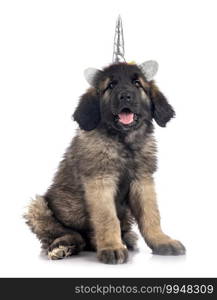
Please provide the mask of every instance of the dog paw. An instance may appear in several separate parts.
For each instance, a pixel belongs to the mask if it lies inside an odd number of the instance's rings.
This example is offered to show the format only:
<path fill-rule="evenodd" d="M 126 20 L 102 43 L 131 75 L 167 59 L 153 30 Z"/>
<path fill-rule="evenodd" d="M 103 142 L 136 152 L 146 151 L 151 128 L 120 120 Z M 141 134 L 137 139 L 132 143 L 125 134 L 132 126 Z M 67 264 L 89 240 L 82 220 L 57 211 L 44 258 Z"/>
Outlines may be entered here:
<path fill-rule="evenodd" d="M 153 254 L 160 255 L 183 255 L 186 253 L 186 249 L 185 248 L 182 244 L 181 242 L 175 240 L 171 240 L 171 241 L 167 243 L 163 243 L 152 247 L 152 250 Z"/>
<path fill-rule="evenodd" d="M 70 256 L 72 255 L 72 247 L 65 246 L 63 245 L 59 245 L 58 247 L 51 249 L 53 250 L 48 251 L 48 258 L 52 260 L 64 259 L 62 258 Z"/>
<path fill-rule="evenodd" d="M 118 249 L 105 249 L 99 250 L 97 256 L 99 260 L 103 263 L 108 264 L 121 264 L 126 262 L 128 258 L 128 252 L 126 247 Z"/>
<path fill-rule="evenodd" d="M 128 232 L 123 233 L 122 238 L 123 243 L 127 246 L 128 250 L 132 250 L 132 251 L 137 249 L 137 244 L 138 236 L 135 232 L 131 231 L 126 231 Z"/>

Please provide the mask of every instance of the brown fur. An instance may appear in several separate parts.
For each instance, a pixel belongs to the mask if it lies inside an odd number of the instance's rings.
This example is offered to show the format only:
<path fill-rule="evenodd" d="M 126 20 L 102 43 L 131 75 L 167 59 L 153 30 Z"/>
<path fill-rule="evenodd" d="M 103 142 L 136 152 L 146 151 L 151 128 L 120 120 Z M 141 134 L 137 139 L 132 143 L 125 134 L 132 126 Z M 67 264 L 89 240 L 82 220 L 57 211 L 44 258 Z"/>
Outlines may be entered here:
<path fill-rule="evenodd" d="M 111 92 L 107 90 L 103 95 L 102 87 L 105 89 L 110 77 L 107 72 L 119 72 L 119 77 L 123 76 L 122 81 L 127 81 L 126 76 L 139 69 L 135 66 L 130 66 L 126 64 L 112 67 L 105 70 L 96 81 L 99 85 L 90 89 L 81 99 L 74 116 L 83 130 L 79 129 L 71 144 L 67 150 L 55 176 L 51 186 L 43 197 L 39 196 L 30 204 L 28 211 L 25 215 L 28 224 L 32 230 L 39 238 L 51 259 L 56 259 L 75 254 L 84 249 L 96 250 L 99 260 L 105 263 L 124 263 L 127 259 L 127 249 L 135 249 L 137 236 L 130 230 L 135 219 L 138 224 L 141 233 L 148 244 L 156 254 L 184 254 L 184 248 L 181 243 L 171 239 L 162 232 L 160 225 L 160 218 L 157 206 L 153 180 L 152 175 L 156 169 L 156 147 L 153 132 L 152 117 L 161 126 L 165 126 L 166 122 L 173 116 L 173 110 L 152 82 L 148 83 L 139 72 L 139 77 L 142 82 L 142 87 L 135 90 L 134 95 L 141 105 L 140 112 L 142 116 L 135 126 L 126 131 L 116 130 L 116 125 L 113 121 L 109 106 L 112 102 Z"/>
<path fill-rule="evenodd" d="M 184 252 L 181 243 L 177 241 L 172 239 L 163 233 L 160 224 L 160 216 L 156 200 L 156 196 L 153 178 L 150 176 L 149 176 L 133 181 L 131 184 L 131 188 L 130 201 L 133 213 L 138 223 L 140 231 L 146 242 L 150 247 L 156 251 L 155 249 L 162 248 L 164 249 L 165 245 L 169 245 L 171 253 L 169 254 L 175 254 L 180 252 L 178 251 Z"/>

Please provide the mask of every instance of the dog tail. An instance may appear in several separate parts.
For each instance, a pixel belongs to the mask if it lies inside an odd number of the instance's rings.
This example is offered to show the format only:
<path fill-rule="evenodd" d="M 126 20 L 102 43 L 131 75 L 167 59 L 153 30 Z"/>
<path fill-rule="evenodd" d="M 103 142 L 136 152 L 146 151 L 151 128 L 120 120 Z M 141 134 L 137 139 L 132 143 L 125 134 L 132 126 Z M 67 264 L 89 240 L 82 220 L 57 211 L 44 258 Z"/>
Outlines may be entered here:
<path fill-rule="evenodd" d="M 26 224 L 30 227 L 31 231 L 37 235 L 42 244 L 42 248 L 46 249 L 52 242 L 55 238 L 65 233 L 66 233 L 67 229 L 60 223 L 58 221 L 53 214 L 52 210 L 49 208 L 46 199 L 42 196 L 36 195 L 35 199 L 32 199 L 27 209 L 23 216 L 26 221 Z"/>

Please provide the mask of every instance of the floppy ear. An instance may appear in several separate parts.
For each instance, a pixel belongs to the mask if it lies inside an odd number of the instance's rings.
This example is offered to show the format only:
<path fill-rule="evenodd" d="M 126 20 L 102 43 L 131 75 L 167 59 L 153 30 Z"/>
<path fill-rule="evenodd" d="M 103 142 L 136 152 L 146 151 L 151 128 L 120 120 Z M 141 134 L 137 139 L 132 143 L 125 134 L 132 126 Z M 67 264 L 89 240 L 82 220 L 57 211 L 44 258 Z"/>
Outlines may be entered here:
<path fill-rule="evenodd" d="M 151 97 L 153 113 L 153 117 L 157 124 L 162 127 L 165 127 L 168 121 L 170 121 L 171 118 L 175 117 L 175 112 L 171 105 L 168 102 L 166 98 L 157 88 L 158 87 L 155 87 L 151 89 L 150 97 Z"/>
<path fill-rule="evenodd" d="M 99 97 L 93 89 L 91 90 L 90 90 L 82 96 L 76 109 L 73 115 L 74 120 L 78 123 L 80 128 L 84 130 L 88 131 L 92 130 L 96 128 L 100 121 L 100 110 Z"/>

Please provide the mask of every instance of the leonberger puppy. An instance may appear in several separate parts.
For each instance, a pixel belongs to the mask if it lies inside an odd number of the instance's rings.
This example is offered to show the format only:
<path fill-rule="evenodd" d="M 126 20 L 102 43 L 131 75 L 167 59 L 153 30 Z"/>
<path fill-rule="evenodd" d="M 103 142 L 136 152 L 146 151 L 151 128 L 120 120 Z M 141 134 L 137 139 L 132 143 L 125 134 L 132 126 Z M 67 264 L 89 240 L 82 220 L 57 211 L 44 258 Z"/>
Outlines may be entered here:
<path fill-rule="evenodd" d="M 37 236 L 46 250 L 50 259 L 59 259 L 76 254 L 83 250 L 92 250 L 97 251 L 97 257 L 101 262 L 111 264 L 126 263 L 128 256 L 128 249 L 135 249 L 137 236 L 132 230 L 132 224 L 136 222 L 144 239 L 154 254 L 165 255 L 180 255 L 185 253 L 185 248 L 180 242 L 169 237 L 161 230 L 159 211 L 157 206 L 153 174 L 156 170 L 156 146 L 153 134 L 153 119 L 160 127 L 165 127 L 167 123 L 175 114 L 173 109 L 165 97 L 159 90 L 153 80 L 147 81 L 140 68 L 136 64 L 118 63 L 106 67 L 95 76 L 94 80 L 95 84 L 82 96 L 73 116 L 80 128 L 67 150 L 55 176 L 52 184 L 44 196 L 38 196 L 31 203 L 25 217 L 30 228 Z"/>

